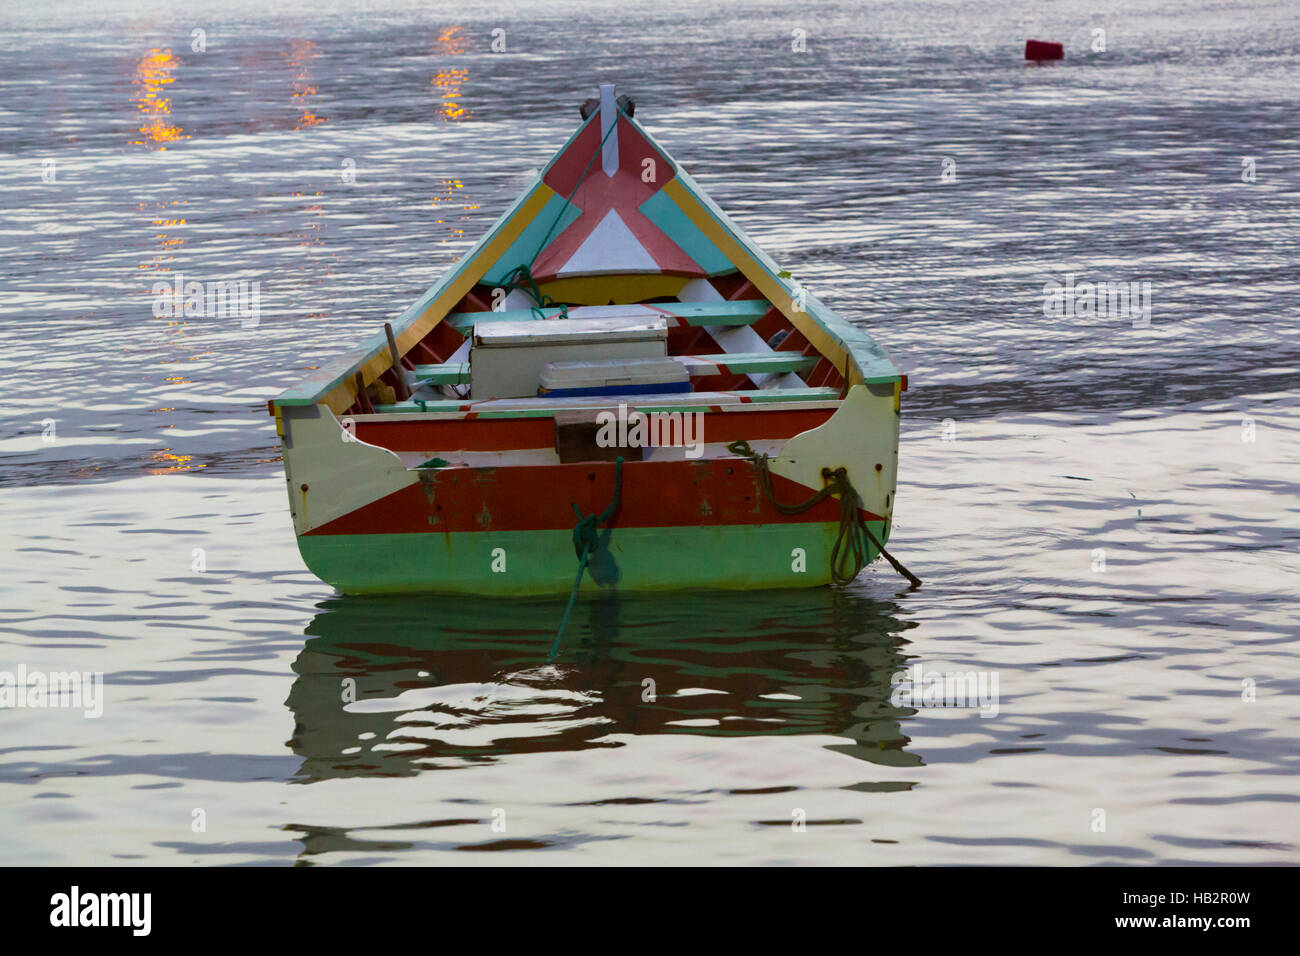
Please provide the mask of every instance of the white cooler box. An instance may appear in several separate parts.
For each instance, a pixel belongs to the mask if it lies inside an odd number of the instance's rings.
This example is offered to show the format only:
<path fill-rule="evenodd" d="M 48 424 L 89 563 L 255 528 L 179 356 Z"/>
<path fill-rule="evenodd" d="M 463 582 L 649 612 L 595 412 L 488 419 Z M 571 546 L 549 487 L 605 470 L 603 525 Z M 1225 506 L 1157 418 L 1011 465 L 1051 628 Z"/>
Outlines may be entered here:
<path fill-rule="evenodd" d="M 648 319 L 600 318 L 481 322 L 475 326 L 470 354 L 471 398 L 476 400 L 537 396 L 543 371 L 551 363 L 575 363 L 641 359 L 662 359 L 666 356 L 667 322 L 662 316 Z"/>

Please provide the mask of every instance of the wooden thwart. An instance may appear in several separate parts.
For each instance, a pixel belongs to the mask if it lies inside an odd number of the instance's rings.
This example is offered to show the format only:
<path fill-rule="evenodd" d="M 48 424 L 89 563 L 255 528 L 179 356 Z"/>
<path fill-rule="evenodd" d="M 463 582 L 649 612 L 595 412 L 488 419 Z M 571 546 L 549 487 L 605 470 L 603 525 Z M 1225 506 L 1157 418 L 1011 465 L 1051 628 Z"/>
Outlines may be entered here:
<path fill-rule="evenodd" d="M 703 355 L 691 355 L 673 356 L 687 366 L 690 376 L 705 376 L 721 374 L 777 373 L 807 371 L 813 368 L 820 360 L 820 356 L 805 356 L 798 352 L 771 351 L 751 353 L 723 353 Z"/>
<path fill-rule="evenodd" d="M 818 356 L 805 356 L 800 353 L 775 351 L 764 353 L 722 353 L 718 354 L 671 356 L 685 365 L 690 376 L 706 376 L 723 374 L 778 373 L 808 371 L 820 360 Z M 463 384 L 470 382 L 470 367 L 468 362 L 450 362 L 441 364 L 415 365 L 414 376 L 418 383 L 432 385 Z"/>
<path fill-rule="evenodd" d="M 416 365 L 414 369 L 414 375 L 418 383 L 432 385 L 457 384 L 467 384 L 470 380 L 470 367 L 468 362 L 449 362 L 441 364 Z"/>
<path fill-rule="evenodd" d="M 642 394 L 626 396 L 608 395 L 559 399 L 545 397 L 502 399 L 474 402 L 468 399 L 414 400 L 400 403 L 375 405 L 375 414 L 447 413 L 470 414 L 480 417 L 551 416 L 567 411 L 616 408 L 620 403 L 641 411 L 664 409 L 669 411 L 704 410 L 717 406 L 732 407 L 751 405 L 765 406 L 779 403 L 835 402 L 840 400 L 840 389 L 821 387 L 786 389 L 760 389 L 730 392 L 698 392 L 649 396 Z"/>
<path fill-rule="evenodd" d="M 711 302 L 659 302 L 655 303 L 606 306 L 581 306 L 568 308 L 567 316 L 571 319 L 612 318 L 634 319 L 661 316 L 667 318 L 670 325 L 685 326 L 750 325 L 762 318 L 772 307 L 766 300 L 743 300 Z M 479 323 L 535 321 L 540 319 L 553 320 L 563 312 L 559 307 L 531 310 L 513 310 L 498 312 L 466 312 L 449 314 L 444 321 L 465 335 Z"/>

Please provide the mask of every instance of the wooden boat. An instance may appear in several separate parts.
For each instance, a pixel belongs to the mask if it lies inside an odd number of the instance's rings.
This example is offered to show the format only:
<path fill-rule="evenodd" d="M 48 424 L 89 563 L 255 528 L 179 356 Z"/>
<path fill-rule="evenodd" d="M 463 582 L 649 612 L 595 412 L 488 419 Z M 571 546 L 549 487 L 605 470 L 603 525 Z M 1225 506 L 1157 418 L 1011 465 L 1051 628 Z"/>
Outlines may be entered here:
<path fill-rule="evenodd" d="M 633 117 L 634 103 L 603 85 L 598 98 L 586 102 L 580 127 L 512 206 L 439 282 L 378 335 L 268 403 L 281 438 L 291 512 L 302 557 L 314 574 L 344 592 L 454 592 L 496 595 L 551 594 L 605 587 L 633 590 L 808 587 L 849 580 L 881 552 L 892 528 L 903 375 L 865 331 L 839 318 L 754 245 Z"/>

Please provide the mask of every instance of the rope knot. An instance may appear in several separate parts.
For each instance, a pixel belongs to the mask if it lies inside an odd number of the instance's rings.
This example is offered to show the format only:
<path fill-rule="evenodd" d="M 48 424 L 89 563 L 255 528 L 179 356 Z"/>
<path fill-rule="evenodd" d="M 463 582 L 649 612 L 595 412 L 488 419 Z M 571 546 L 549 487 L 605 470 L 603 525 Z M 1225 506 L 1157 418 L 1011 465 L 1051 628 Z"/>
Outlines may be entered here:
<path fill-rule="evenodd" d="M 579 519 L 574 527 L 572 535 L 575 553 L 579 560 L 585 559 L 590 553 L 594 553 L 599 548 L 599 537 L 597 531 L 597 514 L 583 516 L 575 504 L 574 509 Z"/>
<path fill-rule="evenodd" d="M 852 581 L 867 563 L 869 542 L 917 587 L 921 582 L 892 558 L 873 534 L 858 509 L 859 497 L 848 476 L 846 467 L 823 467 L 820 473 L 825 486 L 804 501 L 793 505 L 777 501 L 773 490 L 768 456 L 756 453 L 746 441 L 737 440 L 726 447 L 734 455 L 749 460 L 756 470 L 761 490 L 773 509 L 785 515 L 797 515 L 806 512 L 832 496 L 838 496 L 840 500 L 839 528 L 830 556 L 832 582 L 844 586 Z"/>
<path fill-rule="evenodd" d="M 621 492 L 623 457 L 619 455 L 616 459 L 615 487 L 612 500 L 606 509 L 599 514 L 584 515 L 575 502 L 570 505 L 579 518 L 573 529 L 573 538 L 576 555 L 585 568 L 585 562 L 588 556 L 598 550 L 599 544 L 598 527 L 607 522 L 618 508 Z"/>

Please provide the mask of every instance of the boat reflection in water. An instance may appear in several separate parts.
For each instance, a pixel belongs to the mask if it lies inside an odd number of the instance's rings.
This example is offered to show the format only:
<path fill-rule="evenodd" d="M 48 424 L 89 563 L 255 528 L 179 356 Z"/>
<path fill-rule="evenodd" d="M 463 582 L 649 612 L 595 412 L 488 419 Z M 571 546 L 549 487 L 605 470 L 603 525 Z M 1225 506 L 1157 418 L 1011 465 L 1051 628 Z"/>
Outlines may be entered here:
<path fill-rule="evenodd" d="M 828 748 L 878 765 L 919 766 L 921 757 L 907 752 L 898 719 L 914 712 L 890 705 L 890 676 L 905 668 L 901 622 L 891 615 L 895 607 L 837 589 L 686 595 L 671 597 L 611 595 L 576 606 L 557 659 L 547 660 L 564 601 L 415 597 L 338 597 L 322 604 L 294 666 L 296 675 L 287 703 L 296 718 L 290 746 L 302 759 L 298 782 L 362 776 L 399 776 L 500 760 L 518 754 L 624 746 L 627 735 L 688 734 L 714 736 L 821 734 L 844 738 Z"/>

